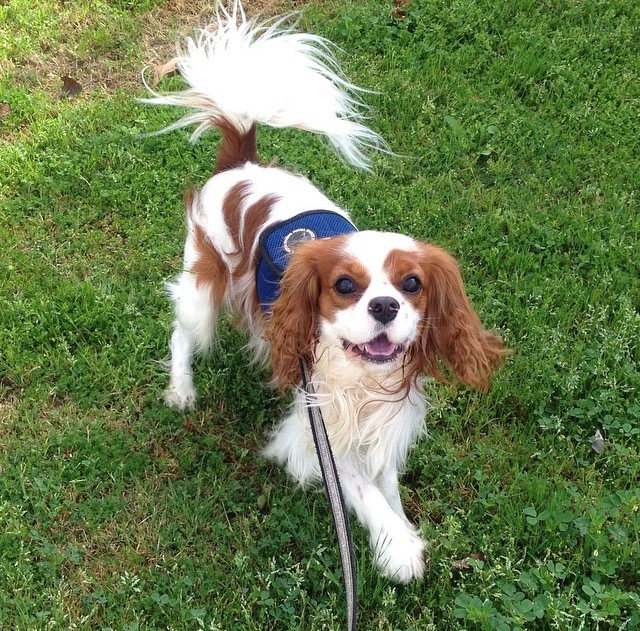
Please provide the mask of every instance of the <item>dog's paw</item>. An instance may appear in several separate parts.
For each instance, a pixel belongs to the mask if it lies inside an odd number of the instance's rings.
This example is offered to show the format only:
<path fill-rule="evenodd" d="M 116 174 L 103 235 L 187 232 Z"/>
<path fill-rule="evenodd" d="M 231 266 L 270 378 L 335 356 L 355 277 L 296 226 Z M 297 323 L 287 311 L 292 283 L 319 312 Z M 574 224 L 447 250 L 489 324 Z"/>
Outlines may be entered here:
<path fill-rule="evenodd" d="M 192 383 L 187 383 L 183 384 L 179 387 L 172 383 L 163 393 L 163 397 L 166 404 L 170 407 L 175 407 L 182 411 L 186 409 L 190 409 L 195 406 L 196 396 L 196 392 Z"/>
<path fill-rule="evenodd" d="M 412 580 L 422 578 L 425 567 L 424 555 L 425 543 L 418 535 L 414 528 L 403 523 L 402 528 L 398 527 L 392 530 L 386 530 L 380 534 L 374 545 L 376 563 L 382 575 L 396 582 L 406 584 Z"/>

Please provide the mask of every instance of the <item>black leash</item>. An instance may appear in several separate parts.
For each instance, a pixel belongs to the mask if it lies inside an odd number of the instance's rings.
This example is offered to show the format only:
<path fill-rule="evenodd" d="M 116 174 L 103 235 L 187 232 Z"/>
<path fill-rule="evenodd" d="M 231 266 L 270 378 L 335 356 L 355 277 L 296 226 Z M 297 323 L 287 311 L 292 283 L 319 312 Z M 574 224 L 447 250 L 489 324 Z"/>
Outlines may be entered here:
<path fill-rule="evenodd" d="M 348 513 L 346 509 L 333 454 L 322 416 L 321 412 L 314 397 L 315 391 L 309 381 L 307 366 L 302 358 L 300 363 L 303 385 L 312 432 L 322 474 L 325 489 L 331 510 L 334 527 L 338 542 L 347 604 L 348 630 L 356 631 L 357 582 L 355 558 L 353 550 Z"/>

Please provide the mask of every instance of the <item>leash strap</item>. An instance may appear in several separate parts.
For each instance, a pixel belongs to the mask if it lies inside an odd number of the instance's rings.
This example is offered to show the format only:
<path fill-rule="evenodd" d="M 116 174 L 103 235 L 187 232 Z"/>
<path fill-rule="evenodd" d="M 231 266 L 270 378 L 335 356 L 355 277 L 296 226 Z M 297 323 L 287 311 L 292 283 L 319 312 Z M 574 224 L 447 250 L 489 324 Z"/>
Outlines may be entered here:
<path fill-rule="evenodd" d="M 338 543 L 346 595 L 348 626 L 349 631 L 356 631 L 357 582 L 355 558 L 352 543 L 348 513 L 346 509 L 333 454 L 320 409 L 317 405 L 314 397 L 315 391 L 309 381 L 308 371 L 305 363 L 302 358 L 300 362 L 302 378 L 311 428 L 322 474 L 325 489 L 331 510 L 334 527 Z"/>

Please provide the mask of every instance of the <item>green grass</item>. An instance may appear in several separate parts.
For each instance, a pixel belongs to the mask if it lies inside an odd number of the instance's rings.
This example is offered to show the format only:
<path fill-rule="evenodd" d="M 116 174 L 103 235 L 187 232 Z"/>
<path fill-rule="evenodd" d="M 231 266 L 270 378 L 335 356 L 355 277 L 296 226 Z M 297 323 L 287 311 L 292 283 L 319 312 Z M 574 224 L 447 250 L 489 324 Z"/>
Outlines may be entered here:
<path fill-rule="evenodd" d="M 517 630 L 638 628 L 640 624 L 640 372 L 640 218 L 639 207 L 640 15 L 634 0 L 513 2 L 413 0 L 397 18 L 389 1 L 340 2 L 309 5 L 301 25 L 337 42 L 349 78 L 370 89 L 371 121 L 401 157 L 379 156 L 374 175 L 349 171 L 319 140 L 298 132 L 261 130 L 261 154 L 301 170 L 351 212 L 360 226 L 406 232 L 448 248 L 460 261 L 470 294 L 486 325 L 499 329 L 514 353 L 485 395 L 434 385 L 428 439 L 412 453 L 403 487 L 405 506 L 430 543 L 430 562 L 424 581 L 400 588 L 376 576 L 362 529 L 354 525 L 360 596 L 360 628 L 384 630 L 437 629 Z M 200 407 L 185 416 L 165 408 L 159 398 L 166 381 L 163 366 L 171 315 L 162 284 L 179 269 L 183 236 L 182 191 L 205 181 L 212 166 L 216 138 L 189 146 L 186 132 L 144 139 L 140 135 L 173 121 L 176 112 L 146 108 L 133 101 L 144 93 L 135 79 L 152 46 L 171 45 L 181 17 L 155 2 L 10 2 L 0 7 L 0 101 L 11 109 L 0 126 L 0 629 L 50 629 L 339 629 L 345 625 L 339 563 L 323 493 L 301 491 L 258 454 L 266 433 L 287 403 L 262 386 L 265 375 L 247 365 L 240 334 L 224 326 L 219 351 L 196 366 Z M 60 75 L 71 74 L 86 87 L 76 99 L 60 100 Z M 607 439 L 601 454 L 591 448 L 596 429 Z"/>

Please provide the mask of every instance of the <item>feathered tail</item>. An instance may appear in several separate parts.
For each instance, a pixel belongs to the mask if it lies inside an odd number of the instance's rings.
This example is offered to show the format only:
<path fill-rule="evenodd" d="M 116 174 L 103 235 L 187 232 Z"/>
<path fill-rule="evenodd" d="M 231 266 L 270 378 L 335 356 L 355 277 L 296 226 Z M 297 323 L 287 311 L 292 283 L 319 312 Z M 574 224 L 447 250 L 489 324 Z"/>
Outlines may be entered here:
<path fill-rule="evenodd" d="M 347 162 L 361 168 L 369 168 L 368 149 L 386 149 L 383 139 L 365 125 L 360 111 L 364 106 L 357 94 L 363 91 L 345 79 L 332 52 L 332 44 L 319 36 L 296 32 L 286 24 L 290 16 L 264 22 L 247 19 L 239 0 L 235 0 L 229 9 L 218 8 L 213 26 L 201 30 L 197 39 L 186 39 L 186 51 L 180 51 L 175 65 L 190 87 L 182 92 L 163 95 L 154 91 L 146 84 L 153 97 L 141 101 L 152 104 L 181 106 L 194 110 L 159 133 L 198 124 L 190 139 L 193 143 L 208 129 L 233 127 L 239 134 L 246 135 L 259 123 L 275 127 L 294 127 L 324 135 Z"/>

